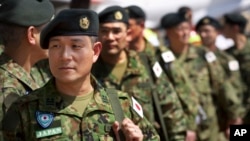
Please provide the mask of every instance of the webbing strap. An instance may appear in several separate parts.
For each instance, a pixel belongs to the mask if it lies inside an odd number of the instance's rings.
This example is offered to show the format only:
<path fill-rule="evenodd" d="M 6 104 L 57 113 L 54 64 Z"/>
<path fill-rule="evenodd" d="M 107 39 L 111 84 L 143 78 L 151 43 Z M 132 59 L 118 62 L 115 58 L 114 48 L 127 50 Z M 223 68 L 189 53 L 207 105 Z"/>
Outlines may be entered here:
<path fill-rule="evenodd" d="M 115 117 L 116 121 L 117 121 L 121 124 L 124 118 L 124 114 L 119 100 L 117 95 L 117 91 L 113 88 L 106 88 L 107 95 L 108 95 L 110 99 L 110 103 L 114 112 Z M 123 130 L 119 130 L 120 141 L 125 141 L 125 136 L 122 131 Z"/>

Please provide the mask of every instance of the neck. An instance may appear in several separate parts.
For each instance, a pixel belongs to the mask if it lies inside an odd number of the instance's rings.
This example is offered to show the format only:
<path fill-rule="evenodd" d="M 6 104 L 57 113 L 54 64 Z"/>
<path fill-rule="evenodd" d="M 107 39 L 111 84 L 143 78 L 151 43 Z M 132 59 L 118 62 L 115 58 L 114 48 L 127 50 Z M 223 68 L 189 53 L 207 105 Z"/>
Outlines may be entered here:
<path fill-rule="evenodd" d="M 95 89 L 93 87 L 91 84 L 90 74 L 88 75 L 80 80 L 79 80 L 72 82 L 67 83 L 58 81 L 57 79 L 56 82 L 56 86 L 59 92 L 60 92 L 66 95 L 74 96 L 78 96 L 87 94 Z"/>
<path fill-rule="evenodd" d="M 181 54 L 188 49 L 188 44 L 178 44 L 180 43 L 174 44 L 170 43 L 170 47 L 174 54 L 176 55 L 180 55 Z"/>
<path fill-rule="evenodd" d="M 233 40 L 234 40 L 235 44 L 237 49 L 243 49 L 247 41 L 247 37 L 243 34 L 236 34 L 236 35 Z"/>
<path fill-rule="evenodd" d="M 209 50 L 213 52 L 216 51 L 217 47 L 216 48 L 215 44 L 211 44 L 211 45 L 206 46 Z"/>
<path fill-rule="evenodd" d="M 30 72 L 30 71 L 33 65 L 39 61 L 39 60 L 44 59 L 46 58 L 40 58 L 40 57 L 35 55 L 32 50 L 32 47 L 26 46 L 20 46 L 18 47 L 5 47 L 5 48 L 4 52 L 9 56 L 19 65 L 25 69 L 23 70 L 26 70 L 29 74 Z"/>
<path fill-rule="evenodd" d="M 112 55 L 101 55 L 102 60 L 107 63 L 113 65 L 120 63 L 121 63 L 127 60 L 127 58 L 126 51 L 124 50 L 120 52 L 120 53 Z"/>
<path fill-rule="evenodd" d="M 136 51 L 136 52 L 140 52 L 144 51 L 145 47 L 145 41 L 143 37 L 144 36 L 137 38 L 130 42 L 129 44 L 129 48 Z"/>

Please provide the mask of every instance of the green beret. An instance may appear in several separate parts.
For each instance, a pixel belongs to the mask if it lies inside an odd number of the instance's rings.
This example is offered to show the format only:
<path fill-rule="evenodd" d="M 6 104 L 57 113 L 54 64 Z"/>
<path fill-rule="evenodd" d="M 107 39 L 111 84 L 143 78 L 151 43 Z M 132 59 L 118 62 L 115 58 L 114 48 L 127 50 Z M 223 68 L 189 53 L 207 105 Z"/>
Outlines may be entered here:
<path fill-rule="evenodd" d="M 59 12 L 57 16 L 43 29 L 40 35 L 40 44 L 43 49 L 47 49 L 48 47 L 49 40 L 51 37 L 58 36 L 66 36 L 83 35 L 94 36 L 98 36 L 99 26 L 99 22 L 97 13 L 91 10 L 83 9 L 67 9 L 60 12 Z"/>
<path fill-rule="evenodd" d="M 104 9 L 104 10 L 99 13 L 99 19 L 100 23 L 115 22 L 122 22 L 128 24 L 128 21 L 129 17 L 125 10 L 126 9 L 121 8 L 123 7 L 117 6 L 111 6 Z"/>
<path fill-rule="evenodd" d="M 145 20 L 146 18 L 145 12 L 139 7 L 135 5 L 130 5 L 132 6 L 125 7 L 125 9 L 129 16 L 129 18 L 140 19 L 141 19 Z"/>
<path fill-rule="evenodd" d="M 226 23 L 233 24 L 237 24 L 237 25 L 245 27 L 247 23 L 247 19 L 243 16 L 241 14 L 235 13 L 231 13 L 229 14 L 225 14 L 224 17 L 224 22 Z"/>
<path fill-rule="evenodd" d="M 221 26 L 218 20 L 215 19 L 211 17 L 207 16 L 206 16 L 202 18 L 201 18 L 196 25 L 196 30 L 199 30 L 200 27 L 204 25 L 210 25 L 214 27 L 216 29 L 220 29 L 221 27 Z"/>
<path fill-rule="evenodd" d="M 171 28 L 176 26 L 183 22 L 188 22 L 188 20 L 183 14 L 177 13 L 171 13 L 164 15 L 161 19 L 161 27 L 164 28 Z"/>
<path fill-rule="evenodd" d="M 26 27 L 29 26 L 38 26 L 46 23 L 50 21 L 53 16 L 55 12 L 53 4 L 49 1 L 51 0 L 1 0 L 0 3 L 0 22 L 4 23 L 13 24 Z"/>

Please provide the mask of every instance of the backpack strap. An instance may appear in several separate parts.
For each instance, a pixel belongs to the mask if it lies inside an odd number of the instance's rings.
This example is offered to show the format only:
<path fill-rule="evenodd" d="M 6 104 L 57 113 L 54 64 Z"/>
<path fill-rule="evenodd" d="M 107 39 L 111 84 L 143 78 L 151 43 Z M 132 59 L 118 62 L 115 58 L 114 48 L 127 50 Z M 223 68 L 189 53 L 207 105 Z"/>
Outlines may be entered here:
<path fill-rule="evenodd" d="M 110 103 L 112 108 L 113 109 L 116 121 L 118 121 L 120 123 L 122 122 L 124 118 L 125 118 L 124 113 L 119 100 L 118 98 L 117 91 L 113 88 L 106 88 L 106 90 L 107 94 L 110 99 Z M 125 141 L 125 136 L 123 132 L 121 131 L 123 130 L 119 130 L 118 132 L 120 137 L 120 141 Z"/>

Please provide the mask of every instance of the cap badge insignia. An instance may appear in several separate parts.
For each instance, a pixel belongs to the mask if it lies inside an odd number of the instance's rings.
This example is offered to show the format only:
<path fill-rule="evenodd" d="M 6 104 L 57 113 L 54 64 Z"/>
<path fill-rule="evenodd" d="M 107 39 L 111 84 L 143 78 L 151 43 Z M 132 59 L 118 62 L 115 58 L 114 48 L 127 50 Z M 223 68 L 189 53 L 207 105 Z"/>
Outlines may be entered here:
<path fill-rule="evenodd" d="M 123 17 L 122 13 L 119 11 L 117 11 L 117 13 L 116 11 L 114 15 L 116 20 L 121 20 Z"/>
<path fill-rule="evenodd" d="M 207 18 L 206 17 L 203 21 L 204 24 L 206 24 L 210 23 L 210 20 Z"/>
<path fill-rule="evenodd" d="M 80 20 L 80 27 L 83 29 L 88 29 L 90 23 L 88 18 L 86 17 L 82 18 Z"/>

